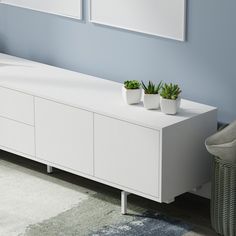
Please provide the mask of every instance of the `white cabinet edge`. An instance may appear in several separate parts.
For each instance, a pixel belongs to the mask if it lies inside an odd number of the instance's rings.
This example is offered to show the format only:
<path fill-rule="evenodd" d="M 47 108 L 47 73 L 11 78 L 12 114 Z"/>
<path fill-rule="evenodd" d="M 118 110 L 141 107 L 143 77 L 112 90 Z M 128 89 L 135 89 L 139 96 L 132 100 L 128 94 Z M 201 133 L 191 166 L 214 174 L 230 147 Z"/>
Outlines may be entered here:
<path fill-rule="evenodd" d="M 122 121 L 132 124 L 140 126 L 146 128 L 158 131 L 160 131 L 170 126 L 173 126 L 178 125 L 185 121 L 186 120 L 182 120 L 171 125 L 167 126 L 154 126 L 134 120 L 130 119 L 125 119 L 124 117 L 116 115 L 110 114 L 109 113 L 94 109 L 80 105 L 69 103 L 63 101 L 59 99 L 56 99 L 51 97 L 38 94 L 34 93 L 30 93 L 29 91 L 16 88 L 15 88 L 11 86 L 6 86 L 0 85 L 1 88 L 4 88 L 18 92 L 35 97 L 36 98 L 41 98 L 50 101 L 65 105 L 72 107 L 90 112 L 94 112 L 93 113 L 111 118 Z M 208 111 L 204 112 L 206 113 L 211 112 L 216 112 L 218 109 L 215 107 L 209 105 L 201 104 L 202 105 L 208 107 Z M 203 114 L 199 114 L 195 117 L 201 116 Z M 179 114 L 175 115 L 178 116 L 178 115 Z M 188 119 L 190 118 L 185 118 Z"/>

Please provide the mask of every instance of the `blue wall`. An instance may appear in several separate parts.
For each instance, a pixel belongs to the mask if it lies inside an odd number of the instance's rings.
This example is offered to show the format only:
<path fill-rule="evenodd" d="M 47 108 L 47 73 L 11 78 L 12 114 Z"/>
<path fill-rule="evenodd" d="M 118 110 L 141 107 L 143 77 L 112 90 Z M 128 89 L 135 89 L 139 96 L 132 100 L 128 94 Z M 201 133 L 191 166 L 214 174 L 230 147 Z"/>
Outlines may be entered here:
<path fill-rule="evenodd" d="M 236 29 L 235 25 L 236 19 L 236 0 L 188 0 L 188 41 L 183 43 L 171 40 L 134 33 L 101 26 L 94 25 L 88 22 L 85 12 L 85 20 L 81 22 L 65 18 L 32 11 L 8 6 L 0 5 L 0 51 L 6 53 L 93 75 L 121 82 L 127 79 L 149 80 L 157 81 L 161 80 L 179 83 L 182 87 L 184 97 L 219 107 L 219 121 L 229 122 L 236 118 Z M 84 7 L 87 12 L 87 0 Z"/>

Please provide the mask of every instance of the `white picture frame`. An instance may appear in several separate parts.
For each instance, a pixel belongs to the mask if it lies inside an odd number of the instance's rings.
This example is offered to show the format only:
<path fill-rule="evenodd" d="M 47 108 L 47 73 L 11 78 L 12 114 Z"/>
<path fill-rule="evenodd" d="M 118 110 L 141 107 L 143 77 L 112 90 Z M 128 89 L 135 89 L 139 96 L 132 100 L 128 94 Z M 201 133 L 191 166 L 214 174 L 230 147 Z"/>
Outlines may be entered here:
<path fill-rule="evenodd" d="M 42 12 L 57 15 L 75 19 L 82 20 L 83 16 L 82 9 L 82 1 L 84 0 L 0 0 L 0 3 L 9 5 L 28 9 Z"/>
<path fill-rule="evenodd" d="M 91 23 L 99 24 L 142 33 L 177 40 L 182 41 L 186 40 L 186 0 L 90 0 L 89 13 L 89 19 Z"/>

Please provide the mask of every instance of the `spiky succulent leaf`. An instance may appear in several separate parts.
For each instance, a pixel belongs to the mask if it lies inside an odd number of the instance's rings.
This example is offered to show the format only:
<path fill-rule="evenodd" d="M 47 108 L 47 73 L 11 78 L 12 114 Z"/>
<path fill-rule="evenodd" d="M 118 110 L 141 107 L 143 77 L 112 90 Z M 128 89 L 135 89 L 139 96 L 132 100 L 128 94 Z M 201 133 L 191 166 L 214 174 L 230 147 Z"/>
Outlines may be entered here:
<path fill-rule="evenodd" d="M 156 85 L 151 81 L 148 82 L 148 85 L 144 85 L 146 84 L 142 81 L 142 87 L 144 91 L 145 94 L 158 94 L 162 86 L 162 82 L 161 82 L 157 85 Z"/>

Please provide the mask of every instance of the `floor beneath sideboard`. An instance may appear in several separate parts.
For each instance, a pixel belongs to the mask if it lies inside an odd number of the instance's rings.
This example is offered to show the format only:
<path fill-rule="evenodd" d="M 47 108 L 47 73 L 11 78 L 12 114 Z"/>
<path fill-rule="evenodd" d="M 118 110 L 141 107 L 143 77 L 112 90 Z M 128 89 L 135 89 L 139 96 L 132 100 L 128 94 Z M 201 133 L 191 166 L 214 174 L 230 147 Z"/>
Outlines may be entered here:
<path fill-rule="evenodd" d="M 0 176 L 0 194 L 2 203 L 0 207 L 0 219 L 5 219 L 0 225 L 0 236 L 14 236 L 19 234 L 29 236 L 38 236 L 43 234 L 48 236 L 59 235 L 58 230 L 63 235 L 123 235 L 124 230 L 128 230 L 124 235 L 145 235 L 142 230 L 132 229 L 133 231 L 128 231 L 132 224 L 150 224 L 150 231 L 161 230 L 159 235 L 190 236 L 205 235 L 209 236 L 218 235 L 211 229 L 210 222 L 210 201 L 189 193 L 178 197 L 174 203 L 170 204 L 161 204 L 130 194 L 128 202 L 129 212 L 128 216 L 119 215 L 120 191 L 116 189 L 56 169 L 51 176 L 47 175 L 45 165 L 34 162 L 0 150 L 0 168 L 3 167 Z M 14 192 L 16 196 L 12 201 L 16 202 L 17 197 L 22 200 L 15 208 L 11 208 L 11 196 Z M 162 223 L 162 229 L 156 229 L 156 222 Z M 31 214 L 36 214 L 40 213 L 33 222 Z M 154 218 L 155 227 L 152 221 L 146 221 L 147 218 Z M 119 226 L 112 226 L 112 231 L 109 227 L 109 222 Z M 28 198 L 32 190 L 34 198 Z M 136 220 L 146 217 L 145 222 Z M 39 198 L 38 205 L 32 202 Z M 29 204 L 32 204 L 32 211 L 29 210 Z M 144 215 L 138 215 L 137 212 L 144 212 Z M 14 185 L 19 191 L 19 195 L 16 191 Z M 153 232 L 147 235 L 157 235 Z M 59 208 L 50 210 L 50 206 L 55 208 Z M 39 187 L 30 185 L 38 184 Z M 8 189 L 3 194 L 4 188 Z M 56 205 L 58 200 L 60 207 Z M 149 228 L 145 227 L 146 233 Z M 25 225 L 21 222 L 25 220 Z M 19 211 L 26 213 L 22 214 Z M 44 210 L 43 207 L 48 208 Z"/>

